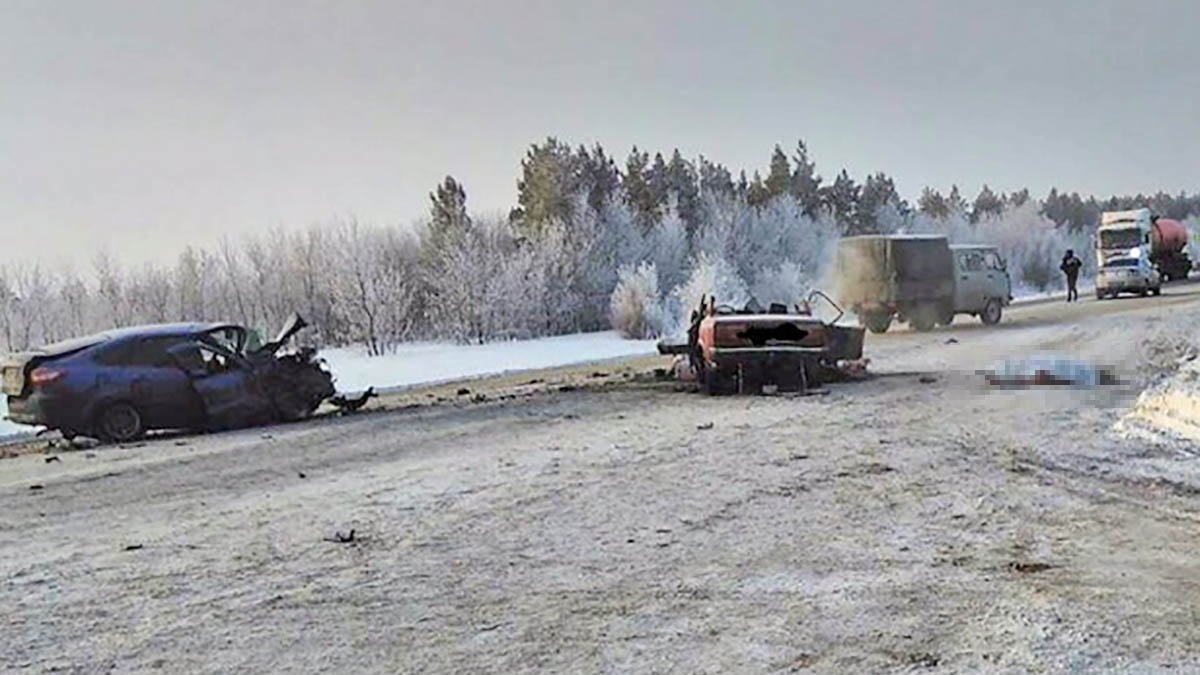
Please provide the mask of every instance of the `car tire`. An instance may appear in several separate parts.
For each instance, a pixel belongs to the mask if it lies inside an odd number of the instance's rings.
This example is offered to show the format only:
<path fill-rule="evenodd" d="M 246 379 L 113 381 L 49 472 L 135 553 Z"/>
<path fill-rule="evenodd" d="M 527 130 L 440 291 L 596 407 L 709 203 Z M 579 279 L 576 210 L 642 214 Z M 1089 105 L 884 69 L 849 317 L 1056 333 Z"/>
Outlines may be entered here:
<path fill-rule="evenodd" d="M 1096 290 L 1095 295 L 1097 300 L 1101 300 L 1105 299 L 1106 295 L 1104 291 Z"/>
<path fill-rule="evenodd" d="M 1162 291 L 1161 287 L 1157 287 L 1152 289 L 1151 290 L 1152 295 L 1156 297 L 1160 296 Z"/>
<path fill-rule="evenodd" d="M 1002 319 L 1002 306 L 998 299 L 993 298 L 988 300 L 980 316 L 981 321 L 986 325 L 995 325 Z"/>
<path fill-rule="evenodd" d="M 921 305 L 916 307 L 909 318 L 909 323 L 912 328 L 919 332 L 927 332 L 933 329 L 937 319 L 937 312 L 935 308 L 929 305 Z"/>
<path fill-rule="evenodd" d="M 117 402 L 105 406 L 98 414 L 96 418 L 96 434 L 102 441 L 119 443 L 135 440 L 141 437 L 145 431 L 144 424 L 140 414 L 134 406 L 126 402 Z"/>

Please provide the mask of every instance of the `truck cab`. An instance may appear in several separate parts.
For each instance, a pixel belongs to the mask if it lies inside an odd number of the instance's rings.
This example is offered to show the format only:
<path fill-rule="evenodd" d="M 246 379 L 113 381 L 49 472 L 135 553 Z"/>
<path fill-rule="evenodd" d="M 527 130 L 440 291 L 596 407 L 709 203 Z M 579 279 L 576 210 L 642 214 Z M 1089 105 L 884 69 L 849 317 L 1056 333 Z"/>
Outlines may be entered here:
<path fill-rule="evenodd" d="M 1000 320 L 1002 308 L 1011 302 L 1011 281 L 1006 268 L 1006 263 L 996 247 L 980 245 L 952 245 L 951 249 L 954 259 L 956 280 L 954 298 L 954 314 L 968 314 L 979 317 L 984 323 L 993 324 Z"/>
<path fill-rule="evenodd" d="M 1154 220 L 1149 209 L 1144 208 L 1128 211 L 1103 213 L 1095 241 L 1097 271 L 1095 287 L 1096 298 L 1115 297 L 1124 292 L 1135 293 L 1145 296 L 1151 294 L 1158 295 L 1161 291 L 1162 277 L 1152 257 L 1152 231 Z"/>

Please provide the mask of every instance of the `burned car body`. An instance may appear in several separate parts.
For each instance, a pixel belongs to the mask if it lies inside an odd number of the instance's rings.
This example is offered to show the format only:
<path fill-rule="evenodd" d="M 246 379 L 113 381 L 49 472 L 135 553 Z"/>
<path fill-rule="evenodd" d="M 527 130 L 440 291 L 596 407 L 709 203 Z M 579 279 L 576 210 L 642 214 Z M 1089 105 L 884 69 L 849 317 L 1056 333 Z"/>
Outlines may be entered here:
<path fill-rule="evenodd" d="M 282 348 L 306 323 L 296 314 L 273 341 L 260 346 L 255 332 L 230 323 L 184 323 L 141 326 L 109 331 L 10 355 L 0 365 L 3 376 L 3 392 L 8 398 L 8 420 L 58 430 L 67 438 L 85 435 L 116 441 L 130 440 L 154 429 L 219 429 L 301 419 L 312 414 L 321 403 L 335 394 L 333 379 L 310 348 L 281 354 Z"/>
<path fill-rule="evenodd" d="M 816 291 L 793 312 L 778 303 L 765 311 L 751 306 L 739 310 L 725 306 L 718 306 L 712 298 L 705 300 L 693 314 L 686 345 L 659 344 L 659 352 L 686 354 L 697 379 L 704 390 L 712 394 L 761 392 L 765 386 L 774 386 L 780 391 L 800 391 L 817 386 L 839 362 L 861 360 L 864 334 L 863 328 L 837 325 L 842 312 L 822 293 Z M 818 296 L 838 310 L 838 317 L 830 321 L 824 321 L 812 315 L 811 304 Z"/>

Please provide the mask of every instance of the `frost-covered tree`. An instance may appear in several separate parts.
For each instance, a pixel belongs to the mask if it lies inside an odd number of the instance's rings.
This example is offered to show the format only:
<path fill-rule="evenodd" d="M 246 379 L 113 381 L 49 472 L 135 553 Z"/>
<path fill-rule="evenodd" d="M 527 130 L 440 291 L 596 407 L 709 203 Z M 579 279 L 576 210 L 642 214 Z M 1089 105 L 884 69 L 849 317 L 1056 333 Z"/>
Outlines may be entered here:
<path fill-rule="evenodd" d="M 637 266 L 627 265 L 618 270 L 618 280 L 610 300 L 610 318 L 612 326 L 626 338 L 637 339 L 651 338 L 662 334 L 664 329 L 664 318 L 658 286 L 658 273 L 653 262 L 644 262 Z"/>

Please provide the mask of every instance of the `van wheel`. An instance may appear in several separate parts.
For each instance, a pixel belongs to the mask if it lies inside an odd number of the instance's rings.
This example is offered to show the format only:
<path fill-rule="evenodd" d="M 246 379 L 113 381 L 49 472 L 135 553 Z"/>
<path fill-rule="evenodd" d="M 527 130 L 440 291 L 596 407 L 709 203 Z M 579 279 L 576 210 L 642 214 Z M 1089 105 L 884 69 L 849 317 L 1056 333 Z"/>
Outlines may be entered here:
<path fill-rule="evenodd" d="M 122 443 L 134 440 L 142 436 L 144 429 L 142 418 L 136 408 L 128 403 L 118 402 L 105 407 L 97 417 L 96 430 L 99 437 L 102 441 Z"/>
<path fill-rule="evenodd" d="M 993 298 L 988 300 L 980 317 L 981 321 L 987 325 L 992 325 L 996 324 L 1001 320 L 1002 314 L 1002 307 L 999 301 Z"/>
<path fill-rule="evenodd" d="M 953 323 L 955 316 L 953 309 L 949 309 L 943 308 L 937 320 L 938 325 L 945 326 L 949 326 Z"/>
<path fill-rule="evenodd" d="M 885 333 L 889 328 L 892 321 L 892 316 L 890 313 L 874 312 L 861 315 L 860 319 L 871 332 L 879 334 Z"/>
<path fill-rule="evenodd" d="M 909 318 L 909 324 L 915 330 L 921 332 L 926 332 L 932 330 L 937 320 L 937 311 L 932 305 L 923 305 L 916 307 Z"/>
<path fill-rule="evenodd" d="M 1151 292 L 1155 297 L 1157 297 L 1161 295 L 1161 287 L 1156 287 L 1158 288 L 1153 288 Z"/>

